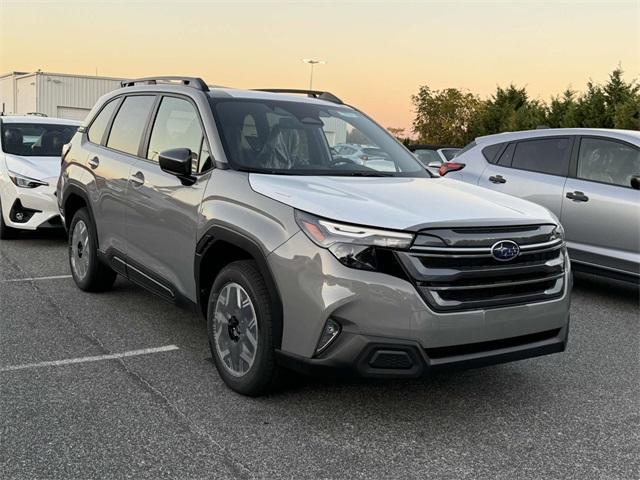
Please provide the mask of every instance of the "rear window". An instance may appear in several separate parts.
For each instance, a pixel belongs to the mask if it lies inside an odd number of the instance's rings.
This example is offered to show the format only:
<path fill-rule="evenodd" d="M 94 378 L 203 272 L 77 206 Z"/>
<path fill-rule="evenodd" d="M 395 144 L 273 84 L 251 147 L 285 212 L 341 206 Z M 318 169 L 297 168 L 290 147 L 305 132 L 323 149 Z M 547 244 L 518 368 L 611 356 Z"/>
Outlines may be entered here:
<path fill-rule="evenodd" d="M 502 143 L 498 143 L 500 144 L 490 145 L 482 149 L 482 153 L 488 162 L 492 163 L 496 163 L 497 159 L 497 156 L 501 150 L 504 144 Z"/>
<path fill-rule="evenodd" d="M 549 138 L 524 141 L 517 143 L 511 167 L 520 169 L 553 175 L 567 175 L 570 156 L 571 139 L 567 137 Z"/>
<path fill-rule="evenodd" d="M 3 152 L 10 154 L 28 157 L 35 157 L 39 156 L 52 157 L 60 156 L 62 151 L 62 146 L 70 141 L 78 127 L 74 125 L 29 123 L 2 123 L 2 148 Z"/>
<path fill-rule="evenodd" d="M 87 135 L 90 142 L 98 144 L 102 143 L 107 126 L 118 103 L 119 99 L 115 99 L 105 105 L 93 121 L 88 130 Z"/>

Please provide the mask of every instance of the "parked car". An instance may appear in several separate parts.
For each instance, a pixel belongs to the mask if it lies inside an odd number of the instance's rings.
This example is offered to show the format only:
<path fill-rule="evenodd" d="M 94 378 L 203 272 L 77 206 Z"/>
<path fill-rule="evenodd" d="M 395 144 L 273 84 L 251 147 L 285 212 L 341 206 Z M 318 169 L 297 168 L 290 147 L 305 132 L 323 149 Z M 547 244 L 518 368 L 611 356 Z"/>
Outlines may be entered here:
<path fill-rule="evenodd" d="M 454 159 L 462 168 L 446 176 L 535 202 L 551 210 L 561 221 L 565 229 L 567 243 L 571 259 L 576 268 L 634 282 L 640 282 L 640 154 L 640 132 L 634 131 L 598 129 L 544 129 L 506 133 L 478 138 Z"/>
<path fill-rule="evenodd" d="M 438 368 L 490 364 L 563 351 L 567 342 L 571 280 L 560 224 L 545 208 L 523 200 L 429 175 L 411 154 L 384 129 L 328 92 L 247 91 L 212 87 L 195 78 L 136 80 L 101 98 L 71 142 L 58 185 L 59 208 L 69 232 L 69 258 L 73 278 L 80 290 L 95 291 L 110 289 L 117 272 L 171 302 L 192 307 L 207 317 L 209 345 L 219 374 L 228 386 L 242 394 L 257 395 L 272 389 L 283 367 L 305 372 L 336 371 L 370 377 L 416 377 Z M 370 168 L 344 157 L 332 158 L 327 138 L 340 122 L 370 139 L 394 165 L 394 171 Z"/>
<path fill-rule="evenodd" d="M 376 146 L 352 144 L 337 144 L 332 147 L 336 152 L 337 156 L 350 159 L 355 163 L 362 165 L 370 161 L 389 161 L 388 157 L 385 152 Z"/>
<path fill-rule="evenodd" d="M 461 149 L 453 147 L 437 145 L 418 144 L 408 146 L 408 149 L 415 155 L 425 168 L 438 177 L 440 168 L 443 164 L 452 160 Z"/>
<path fill-rule="evenodd" d="M 40 228 L 62 227 L 55 197 L 55 190 L 60 170 L 60 159 L 63 145 L 69 141 L 81 123 L 38 115 L 13 116 L 0 116 L 0 239 L 10 238 L 18 230 L 34 230 Z"/>

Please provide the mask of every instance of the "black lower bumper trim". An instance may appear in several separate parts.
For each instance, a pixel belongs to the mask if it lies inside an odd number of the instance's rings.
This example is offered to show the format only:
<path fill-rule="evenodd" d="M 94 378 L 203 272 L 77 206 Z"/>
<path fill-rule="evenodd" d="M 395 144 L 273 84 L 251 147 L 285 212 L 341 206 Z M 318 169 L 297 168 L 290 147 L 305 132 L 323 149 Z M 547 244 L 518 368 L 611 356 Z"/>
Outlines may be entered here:
<path fill-rule="evenodd" d="M 564 351 L 567 345 L 569 326 L 568 321 L 566 326 L 560 329 L 496 341 L 434 349 L 422 349 L 417 342 L 359 335 L 349 335 L 331 348 L 331 353 L 321 358 L 307 358 L 276 350 L 279 365 L 304 374 L 319 376 L 339 376 L 373 378 L 417 378 L 438 370 L 451 369 L 467 369 L 520 360 Z M 435 350 L 435 355 L 428 355 Z"/>

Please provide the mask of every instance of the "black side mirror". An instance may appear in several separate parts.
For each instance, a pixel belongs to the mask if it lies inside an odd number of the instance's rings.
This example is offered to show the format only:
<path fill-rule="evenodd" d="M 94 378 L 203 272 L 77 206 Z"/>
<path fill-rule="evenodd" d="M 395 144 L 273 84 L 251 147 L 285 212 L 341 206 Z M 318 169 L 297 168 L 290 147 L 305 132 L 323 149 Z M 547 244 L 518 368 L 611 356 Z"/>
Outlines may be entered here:
<path fill-rule="evenodd" d="M 162 170 L 177 176 L 180 177 L 191 178 L 193 154 L 189 148 L 177 148 L 160 152 L 159 157 L 159 165 Z"/>
<path fill-rule="evenodd" d="M 634 175 L 631 177 L 630 184 L 633 189 L 640 190 L 640 175 Z"/>

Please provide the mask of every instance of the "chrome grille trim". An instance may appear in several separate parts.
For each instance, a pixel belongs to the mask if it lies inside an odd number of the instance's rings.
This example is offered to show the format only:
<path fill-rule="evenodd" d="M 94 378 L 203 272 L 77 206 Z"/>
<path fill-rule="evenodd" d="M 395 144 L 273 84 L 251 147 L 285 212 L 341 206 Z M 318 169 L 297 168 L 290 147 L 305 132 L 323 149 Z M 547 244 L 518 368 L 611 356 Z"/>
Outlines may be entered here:
<path fill-rule="evenodd" d="M 519 255 L 510 261 L 502 262 L 492 256 L 490 246 L 477 247 L 478 237 L 467 239 L 457 233 L 457 246 L 434 246 L 414 245 L 407 251 L 396 251 L 395 254 L 423 298 L 433 310 L 445 312 L 473 309 L 484 309 L 544 301 L 559 297 L 564 293 L 565 283 L 566 248 L 563 240 L 555 237 L 548 225 L 543 229 L 533 225 L 529 232 L 518 231 Z M 511 240 L 512 232 L 502 228 L 491 231 L 490 227 L 485 227 L 491 239 Z M 438 236 L 438 230 L 420 232 L 429 237 Z"/>

